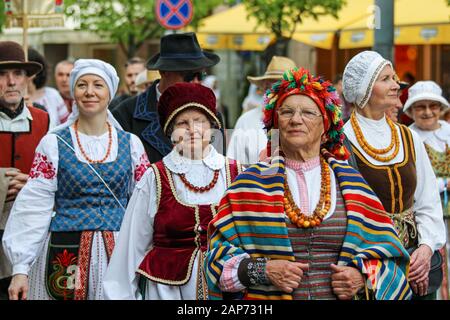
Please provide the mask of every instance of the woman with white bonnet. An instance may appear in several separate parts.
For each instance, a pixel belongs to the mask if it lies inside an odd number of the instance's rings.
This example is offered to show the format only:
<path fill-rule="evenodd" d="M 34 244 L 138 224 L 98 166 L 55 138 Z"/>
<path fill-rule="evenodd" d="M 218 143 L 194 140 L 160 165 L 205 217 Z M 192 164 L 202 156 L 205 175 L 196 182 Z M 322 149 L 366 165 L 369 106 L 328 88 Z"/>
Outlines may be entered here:
<path fill-rule="evenodd" d="M 449 105 L 448 101 L 442 96 L 442 90 L 439 85 L 432 81 L 419 81 L 409 89 L 409 95 L 404 108 L 405 112 L 415 121 L 409 128 L 413 130 L 418 134 L 423 141 L 434 171 L 437 177 L 444 217 L 447 223 L 447 233 L 450 214 L 450 207 L 448 203 L 450 184 L 450 151 L 448 146 L 450 145 L 450 125 L 447 121 L 439 120 L 441 113 L 448 109 Z M 448 289 L 446 286 L 442 292 L 442 297 L 448 296 Z M 441 251 L 444 257 L 447 256 L 444 247 Z M 446 259 L 444 259 L 445 266 L 447 266 Z"/>
<path fill-rule="evenodd" d="M 445 244 L 445 231 L 436 179 L 426 151 L 421 139 L 416 133 L 386 117 L 385 112 L 395 104 L 400 86 L 396 81 L 392 63 L 373 51 L 364 51 L 352 58 L 345 68 L 343 76 L 343 93 L 347 101 L 355 105 L 355 110 L 344 127 L 345 134 L 350 141 L 358 169 L 380 199 L 386 211 L 390 214 L 401 240 L 411 256 L 409 280 L 416 298 L 427 299 L 435 299 L 436 283 L 429 282 L 430 265 L 438 256 L 432 255 Z"/>
<path fill-rule="evenodd" d="M 119 79 L 114 68 L 103 61 L 92 59 L 81 59 L 76 62 L 70 76 L 71 94 L 75 101 L 72 113 L 66 123 L 57 127 L 44 136 L 37 148 L 29 180 L 18 196 L 6 226 L 3 242 L 5 252 L 13 267 L 13 277 L 9 290 L 9 299 L 79 300 L 103 298 L 102 280 L 115 244 L 128 200 L 136 183 L 149 165 L 142 143 L 137 137 L 122 130 L 107 108 L 118 87 Z"/>

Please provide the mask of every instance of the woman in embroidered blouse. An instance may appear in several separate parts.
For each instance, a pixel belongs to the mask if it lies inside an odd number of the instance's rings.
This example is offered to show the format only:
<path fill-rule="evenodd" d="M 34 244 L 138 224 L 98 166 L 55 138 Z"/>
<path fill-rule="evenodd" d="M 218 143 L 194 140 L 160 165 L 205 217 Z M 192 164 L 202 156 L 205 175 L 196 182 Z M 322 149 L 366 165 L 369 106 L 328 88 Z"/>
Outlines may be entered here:
<path fill-rule="evenodd" d="M 278 132 L 281 156 L 272 158 L 269 164 L 260 163 L 249 168 L 237 178 L 221 201 L 218 213 L 209 226 L 210 243 L 206 263 L 206 272 L 211 298 L 278 299 L 351 299 L 366 287 L 372 291 L 376 299 L 407 299 L 411 293 L 406 279 L 409 257 L 399 240 L 389 219 L 375 195 L 357 172 L 347 165 L 348 152 L 343 145 L 343 126 L 338 95 L 330 82 L 314 76 L 306 70 L 294 68 L 285 72 L 283 79 L 274 84 L 267 94 L 264 116 L 264 123 L 271 137 L 268 147 L 269 153 L 273 146 L 274 136 Z"/>
<path fill-rule="evenodd" d="M 102 280 L 119 231 L 126 205 L 134 186 L 149 165 L 142 143 L 136 136 L 123 131 L 107 109 L 109 103 L 116 92 L 119 80 L 114 67 L 102 61 L 93 59 L 79 59 L 75 64 L 70 76 L 71 93 L 76 103 L 67 122 L 48 133 L 41 141 L 37 149 L 29 180 L 18 196 L 6 226 L 3 243 L 6 254 L 13 266 L 13 277 L 9 290 L 10 299 L 103 299 Z"/>
<path fill-rule="evenodd" d="M 448 191 L 450 184 L 450 152 L 448 148 L 450 144 L 450 125 L 445 121 L 439 120 L 440 114 L 449 107 L 449 103 L 442 95 L 442 90 L 439 85 L 432 81 L 419 81 L 412 86 L 409 90 L 408 99 L 405 103 L 405 112 L 415 121 L 409 128 L 417 133 L 423 141 L 434 171 L 437 177 L 443 211 L 447 224 L 447 235 L 450 215 L 450 207 L 448 204 Z M 444 247 L 440 251 L 444 258 L 444 262 L 445 270 L 447 270 L 447 254 Z M 444 287 L 442 298 L 448 297 L 448 287 Z"/>
<path fill-rule="evenodd" d="M 179 83 L 168 88 L 161 96 L 158 107 L 160 119 L 164 131 L 174 144 L 173 150 L 159 162 L 152 165 L 137 185 L 126 212 L 119 239 L 104 281 L 105 295 L 107 299 L 138 299 L 161 300 L 165 299 L 182 300 L 206 299 L 207 295 L 202 266 L 207 239 L 206 235 L 208 223 L 215 214 L 217 203 L 240 169 L 235 160 L 229 160 L 216 151 L 211 144 L 211 129 L 220 129 L 220 123 L 216 116 L 216 101 L 213 91 L 199 84 Z"/>
<path fill-rule="evenodd" d="M 351 59 L 345 69 L 343 76 L 343 91 L 345 98 L 357 107 L 343 129 L 351 144 L 359 171 L 380 199 L 385 209 L 393 219 L 400 238 L 406 248 L 411 251 L 411 261 L 410 280 L 414 293 L 419 296 L 427 295 L 428 275 L 432 253 L 445 245 L 445 232 L 436 178 L 421 139 L 416 133 L 401 125 L 393 123 L 385 114 L 386 110 L 395 104 L 399 88 L 391 62 L 372 51 L 364 51 Z"/>

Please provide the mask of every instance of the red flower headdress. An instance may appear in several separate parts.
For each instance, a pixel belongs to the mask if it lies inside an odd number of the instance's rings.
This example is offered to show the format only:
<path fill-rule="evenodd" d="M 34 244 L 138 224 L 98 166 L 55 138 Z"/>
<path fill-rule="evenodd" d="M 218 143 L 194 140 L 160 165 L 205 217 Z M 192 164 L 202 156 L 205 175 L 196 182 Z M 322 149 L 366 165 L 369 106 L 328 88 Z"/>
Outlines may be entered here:
<path fill-rule="evenodd" d="M 296 94 L 301 94 L 310 97 L 318 106 L 323 116 L 323 122 L 325 131 L 326 139 L 322 146 L 335 156 L 338 160 L 346 160 L 349 156 L 348 150 L 344 147 L 343 143 L 345 136 L 343 132 L 343 122 L 341 114 L 341 103 L 338 94 L 330 81 L 312 75 L 308 70 L 301 68 L 294 68 L 285 72 L 282 79 L 278 81 L 266 92 L 263 122 L 268 132 L 269 139 L 268 154 L 270 154 L 270 134 L 271 129 L 278 129 L 278 121 L 277 110 L 288 96 Z"/>

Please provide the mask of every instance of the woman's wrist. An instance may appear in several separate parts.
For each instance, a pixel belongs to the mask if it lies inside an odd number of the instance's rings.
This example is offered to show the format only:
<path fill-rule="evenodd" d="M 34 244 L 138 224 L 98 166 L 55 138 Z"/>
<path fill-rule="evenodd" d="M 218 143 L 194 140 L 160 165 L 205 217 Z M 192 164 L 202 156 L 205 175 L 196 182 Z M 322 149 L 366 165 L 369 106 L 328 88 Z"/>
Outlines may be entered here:
<path fill-rule="evenodd" d="M 266 273 L 266 269 L 267 259 L 263 258 L 247 258 L 242 260 L 238 268 L 238 277 L 240 282 L 247 287 L 258 285 L 267 285 L 271 283 Z"/>

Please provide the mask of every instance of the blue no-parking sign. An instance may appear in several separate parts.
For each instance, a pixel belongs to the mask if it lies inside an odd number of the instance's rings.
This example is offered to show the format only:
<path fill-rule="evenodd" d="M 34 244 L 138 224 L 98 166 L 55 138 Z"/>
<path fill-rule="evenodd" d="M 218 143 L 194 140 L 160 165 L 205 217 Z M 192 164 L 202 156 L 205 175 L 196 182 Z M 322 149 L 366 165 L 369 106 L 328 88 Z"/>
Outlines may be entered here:
<path fill-rule="evenodd" d="M 192 19 L 193 13 L 193 6 L 191 0 L 156 0 L 156 16 L 159 23 L 165 28 L 174 30 L 182 28 L 189 24 Z"/>

